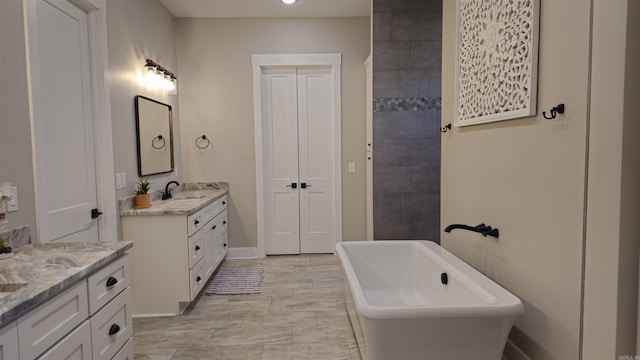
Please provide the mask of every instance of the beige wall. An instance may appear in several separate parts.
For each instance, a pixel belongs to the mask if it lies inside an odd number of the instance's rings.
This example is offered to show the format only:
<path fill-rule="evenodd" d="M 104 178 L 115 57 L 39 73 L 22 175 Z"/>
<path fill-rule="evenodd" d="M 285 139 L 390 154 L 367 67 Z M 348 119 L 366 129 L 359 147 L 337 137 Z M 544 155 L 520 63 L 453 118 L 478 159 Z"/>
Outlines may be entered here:
<path fill-rule="evenodd" d="M 482 222 L 500 229 L 500 239 L 486 238 L 474 233 L 458 230 L 442 234 L 442 245 L 522 298 L 526 310 L 518 319 L 511 340 L 533 359 L 579 359 L 580 336 L 584 210 L 588 107 L 590 2 L 586 0 L 550 0 L 543 3 L 541 16 L 538 88 L 538 115 L 533 117 L 454 129 L 442 135 L 442 166 L 441 205 L 442 227 L 454 223 L 478 224 Z M 455 1 L 444 1 L 442 124 L 453 123 L 455 33 Z M 544 120 L 541 113 L 560 103 L 566 104 L 566 113 L 554 121 Z"/>
<path fill-rule="evenodd" d="M 563 1 L 545 1 L 542 8 L 539 67 L 538 114 L 563 101 L 568 111 L 556 121 L 543 120 L 541 116 L 486 125 L 455 129 L 442 138 L 442 226 L 453 222 L 484 223 L 499 227 L 501 235 L 497 241 L 462 232 L 443 235 L 443 245 L 518 295 L 525 304 L 525 312 L 518 320 L 509 339 L 532 359 L 616 359 L 622 355 L 635 355 L 640 230 L 636 224 L 640 214 L 640 165 L 638 161 L 640 128 L 636 117 L 639 112 L 640 74 L 636 67 L 640 49 L 640 28 L 635 20 L 640 14 L 640 4 L 629 0 Z M 443 59 L 443 125 L 453 120 L 455 29 L 455 7 L 446 1 Z"/>
<path fill-rule="evenodd" d="M 369 18 L 251 19 L 194 19 L 180 18 L 176 20 L 179 70 L 179 82 L 183 152 L 184 178 L 188 181 L 228 181 L 230 185 L 230 247 L 257 247 L 256 182 L 251 54 L 288 53 L 342 53 L 342 148 L 343 240 L 362 240 L 366 237 L 364 160 L 365 124 L 365 74 L 363 62 L 369 54 Z M 208 153 L 197 151 L 194 144 L 196 137 L 205 134 L 212 140 L 213 150 Z M 346 172 L 348 162 L 356 162 L 357 173 Z"/>
<path fill-rule="evenodd" d="M 640 151 L 640 124 L 637 117 L 640 112 L 640 71 L 636 68 L 640 57 L 640 27 L 637 20 L 640 15 L 640 3 L 634 0 L 595 0 L 594 4 L 591 111 L 589 142 L 588 197 L 586 237 L 584 321 L 584 334 L 583 359 L 614 359 L 624 355 L 635 355 L 638 281 L 638 256 L 640 237 L 638 222 L 640 218 L 640 162 L 638 158 Z"/>
<path fill-rule="evenodd" d="M 108 0 L 107 5 L 107 20 L 109 63 L 109 72 L 114 158 L 114 172 L 127 174 L 127 189 L 116 190 L 116 199 L 133 195 L 138 176 L 134 97 L 139 94 L 170 105 L 173 109 L 174 156 L 176 172 L 145 177 L 151 181 L 153 189 L 163 189 L 168 181 L 178 179 L 181 171 L 181 156 L 180 123 L 178 96 L 165 94 L 159 91 L 146 89 L 140 79 L 143 75 L 145 59 L 151 59 L 173 72 L 178 74 L 176 54 L 176 40 L 174 26 L 174 18 L 158 0 Z"/>
<path fill-rule="evenodd" d="M 0 81 L 3 85 L 0 89 L 0 152 L 0 181 L 11 181 L 18 189 L 19 211 L 8 215 L 10 226 L 30 225 L 32 240 L 36 241 L 36 231 L 35 198 L 32 156 L 31 128 L 29 113 L 25 43 L 22 0 L 1 0 L 0 5 L 0 58 Z"/>

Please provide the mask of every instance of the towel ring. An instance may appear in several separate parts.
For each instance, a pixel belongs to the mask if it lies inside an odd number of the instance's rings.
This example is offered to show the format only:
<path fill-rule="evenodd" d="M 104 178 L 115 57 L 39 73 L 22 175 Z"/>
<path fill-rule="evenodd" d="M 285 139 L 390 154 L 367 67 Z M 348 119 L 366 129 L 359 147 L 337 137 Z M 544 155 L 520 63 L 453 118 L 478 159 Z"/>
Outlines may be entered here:
<path fill-rule="evenodd" d="M 197 137 L 195 141 L 195 144 L 197 148 L 203 150 L 207 148 L 211 145 L 209 140 L 206 135 L 202 135 L 198 137 Z"/>
<path fill-rule="evenodd" d="M 152 147 L 155 149 L 161 149 L 165 147 L 166 143 L 166 141 L 162 135 L 161 134 L 153 138 L 152 143 Z M 160 142 L 161 141 L 160 145 L 158 146 L 157 147 L 156 142 Z"/>

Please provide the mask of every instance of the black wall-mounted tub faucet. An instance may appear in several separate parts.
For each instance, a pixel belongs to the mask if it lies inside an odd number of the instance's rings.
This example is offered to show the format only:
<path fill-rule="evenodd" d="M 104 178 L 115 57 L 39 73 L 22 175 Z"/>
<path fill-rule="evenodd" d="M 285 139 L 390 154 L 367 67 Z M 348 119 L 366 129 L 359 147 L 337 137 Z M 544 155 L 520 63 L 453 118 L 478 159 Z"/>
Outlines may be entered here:
<path fill-rule="evenodd" d="M 491 226 L 487 226 L 483 223 L 474 227 L 462 224 L 452 224 L 446 227 L 444 231 L 448 233 L 455 229 L 461 229 L 480 233 L 484 236 L 490 236 L 498 238 L 499 236 L 499 230 L 496 228 L 492 228 Z"/>

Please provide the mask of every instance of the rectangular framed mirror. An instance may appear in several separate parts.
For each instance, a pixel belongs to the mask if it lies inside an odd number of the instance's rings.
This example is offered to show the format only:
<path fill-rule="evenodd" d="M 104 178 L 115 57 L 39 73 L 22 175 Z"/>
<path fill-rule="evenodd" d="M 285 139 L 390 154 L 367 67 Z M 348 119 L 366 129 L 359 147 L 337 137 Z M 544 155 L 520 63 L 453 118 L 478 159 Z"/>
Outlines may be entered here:
<path fill-rule="evenodd" d="M 172 111 L 171 106 L 137 94 L 135 98 L 136 126 L 137 136 L 138 176 L 145 176 L 170 172 L 174 171 L 173 138 Z"/>

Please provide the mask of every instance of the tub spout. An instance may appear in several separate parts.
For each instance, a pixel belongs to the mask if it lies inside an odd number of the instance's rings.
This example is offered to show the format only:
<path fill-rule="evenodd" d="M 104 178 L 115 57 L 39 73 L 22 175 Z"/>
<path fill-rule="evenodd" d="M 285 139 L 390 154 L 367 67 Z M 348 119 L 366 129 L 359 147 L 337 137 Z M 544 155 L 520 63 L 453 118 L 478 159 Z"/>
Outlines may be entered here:
<path fill-rule="evenodd" d="M 444 231 L 448 233 L 455 229 L 462 229 L 466 230 L 480 233 L 485 236 L 499 237 L 499 230 L 496 228 L 492 228 L 491 226 L 487 226 L 483 223 L 473 227 L 462 224 L 452 224 L 446 227 Z"/>

